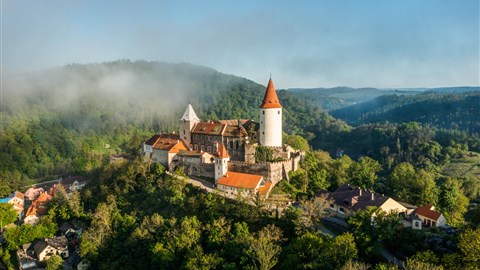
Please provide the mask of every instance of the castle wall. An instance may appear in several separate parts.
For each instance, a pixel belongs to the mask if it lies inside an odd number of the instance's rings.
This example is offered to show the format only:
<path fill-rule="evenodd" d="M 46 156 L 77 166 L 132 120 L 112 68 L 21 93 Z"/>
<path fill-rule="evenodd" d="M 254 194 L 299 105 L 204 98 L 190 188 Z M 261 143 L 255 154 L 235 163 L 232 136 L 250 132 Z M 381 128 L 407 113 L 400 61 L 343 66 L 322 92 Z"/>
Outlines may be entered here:
<path fill-rule="evenodd" d="M 234 161 L 230 161 L 228 167 L 229 171 L 260 175 L 262 175 L 267 182 L 270 181 L 275 184 L 279 182 L 280 180 L 288 178 L 288 172 L 293 170 L 294 164 L 294 159 L 289 160 L 276 162 L 252 163 Z"/>
<path fill-rule="evenodd" d="M 245 144 L 245 154 L 244 161 L 248 163 L 254 163 L 255 161 L 255 148 L 259 145 L 257 144 Z"/>

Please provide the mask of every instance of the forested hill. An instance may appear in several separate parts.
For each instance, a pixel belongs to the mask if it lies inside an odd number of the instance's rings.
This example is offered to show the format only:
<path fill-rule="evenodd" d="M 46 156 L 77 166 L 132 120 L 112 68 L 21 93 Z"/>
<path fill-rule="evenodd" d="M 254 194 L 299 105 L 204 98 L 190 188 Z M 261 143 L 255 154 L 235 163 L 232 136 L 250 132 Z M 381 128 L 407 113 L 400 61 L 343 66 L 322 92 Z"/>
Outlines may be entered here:
<path fill-rule="evenodd" d="M 27 184 L 29 179 L 64 173 L 88 173 L 102 165 L 107 154 L 122 153 L 135 153 L 140 147 L 143 140 L 157 132 L 176 131 L 179 119 L 190 101 L 201 120 L 250 118 L 258 120 L 258 109 L 265 92 L 265 86 L 246 79 L 221 73 L 209 68 L 187 64 L 172 64 L 168 63 L 125 60 L 98 64 L 76 64 L 13 77 L 6 77 L 4 81 L 3 100 L 0 112 L 1 119 L 0 126 L 0 195 L 9 194 L 14 188 Z M 280 91 L 279 96 L 284 107 L 285 131 L 302 135 L 343 130 L 349 128 L 346 124 L 284 91 Z"/>
<path fill-rule="evenodd" d="M 437 91 L 431 91 L 415 95 L 394 95 L 382 96 L 375 99 L 331 112 L 333 116 L 337 117 L 353 124 L 360 124 L 378 122 L 408 122 L 413 121 L 426 124 L 430 124 L 441 128 L 456 129 L 464 130 L 470 132 L 480 133 L 480 91 L 464 92 L 455 91 L 456 93 L 451 92 L 451 88 Z"/>
<path fill-rule="evenodd" d="M 301 88 L 291 88 L 286 90 L 299 98 L 307 101 L 314 105 L 318 106 L 323 109 L 329 111 L 339 109 L 358 103 L 364 102 L 381 96 L 390 94 L 405 95 L 417 94 L 425 89 L 407 89 L 393 90 L 389 89 L 367 88 L 336 87 L 335 87 L 333 88 L 313 88 L 309 89 Z"/>

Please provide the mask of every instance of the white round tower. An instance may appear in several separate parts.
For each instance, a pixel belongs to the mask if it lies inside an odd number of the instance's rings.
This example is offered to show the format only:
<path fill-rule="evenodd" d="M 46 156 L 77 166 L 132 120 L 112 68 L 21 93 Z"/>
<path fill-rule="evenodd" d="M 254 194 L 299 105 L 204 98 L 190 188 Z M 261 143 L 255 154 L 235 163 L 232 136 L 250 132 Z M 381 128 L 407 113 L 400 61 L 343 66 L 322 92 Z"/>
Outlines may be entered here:
<path fill-rule="evenodd" d="M 282 107 L 280 103 L 273 84 L 271 78 L 268 83 L 268 84 L 264 98 L 261 106 L 260 107 L 260 145 L 265 146 L 282 147 Z"/>

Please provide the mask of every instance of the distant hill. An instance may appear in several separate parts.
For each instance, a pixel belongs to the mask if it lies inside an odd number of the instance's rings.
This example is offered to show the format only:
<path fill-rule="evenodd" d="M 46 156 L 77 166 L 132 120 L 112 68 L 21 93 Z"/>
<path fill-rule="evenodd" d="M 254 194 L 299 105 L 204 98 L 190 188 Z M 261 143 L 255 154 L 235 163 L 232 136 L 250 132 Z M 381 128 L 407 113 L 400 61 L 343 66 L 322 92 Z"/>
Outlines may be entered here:
<path fill-rule="evenodd" d="M 380 96 L 393 94 L 402 95 L 407 95 L 420 93 L 418 89 L 409 89 L 403 90 L 368 88 L 333 87 L 335 88 L 314 88 L 310 89 L 300 88 L 291 88 L 286 90 L 300 98 L 308 101 L 312 104 L 320 107 L 325 110 L 329 111 L 338 109 L 373 99 Z"/>
<path fill-rule="evenodd" d="M 431 89 L 423 93 L 414 95 L 394 95 L 382 96 L 366 102 L 354 105 L 330 112 L 332 115 L 345 121 L 352 124 L 360 124 L 378 122 L 396 122 L 394 123 L 414 121 L 426 124 L 430 124 L 442 128 L 451 128 L 464 130 L 470 132 L 480 133 L 480 91 L 465 92 L 476 88 L 458 87 L 460 88 L 445 88 Z"/>
<path fill-rule="evenodd" d="M 314 105 L 318 106 L 327 111 L 331 111 L 336 110 L 360 103 L 368 101 L 384 95 L 413 95 L 425 92 L 448 93 L 460 93 L 476 91 L 480 91 L 480 87 L 462 86 L 457 87 L 425 88 L 355 88 L 345 87 L 323 88 L 290 88 L 286 90 L 290 92 L 301 99 L 303 99 Z"/>

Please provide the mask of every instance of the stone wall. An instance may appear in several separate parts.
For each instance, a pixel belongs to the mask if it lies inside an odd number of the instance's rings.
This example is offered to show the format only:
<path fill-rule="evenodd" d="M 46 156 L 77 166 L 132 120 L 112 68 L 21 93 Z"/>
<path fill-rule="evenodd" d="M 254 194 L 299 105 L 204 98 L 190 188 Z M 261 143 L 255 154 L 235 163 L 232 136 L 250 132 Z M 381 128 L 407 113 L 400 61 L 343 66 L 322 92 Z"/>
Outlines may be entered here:
<path fill-rule="evenodd" d="M 271 181 L 275 184 L 284 179 L 288 179 L 288 172 L 292 170 L 295 163 L 295 159 L 290 159 L 290 160 L 275 162 L 253 163 L 230 161 L 228 167 L 229 171 L 260 175 L 262 175 L 266 181 Z"/>
<path fill-rule="evenodd" d="M 256 144 L 246 144 L 245 147 L 245 156 L 244 161 L 248 163 L 254 163 L 255 161 L 255 150 L 258 145 L 258 144 L 254 143 Z"/>

